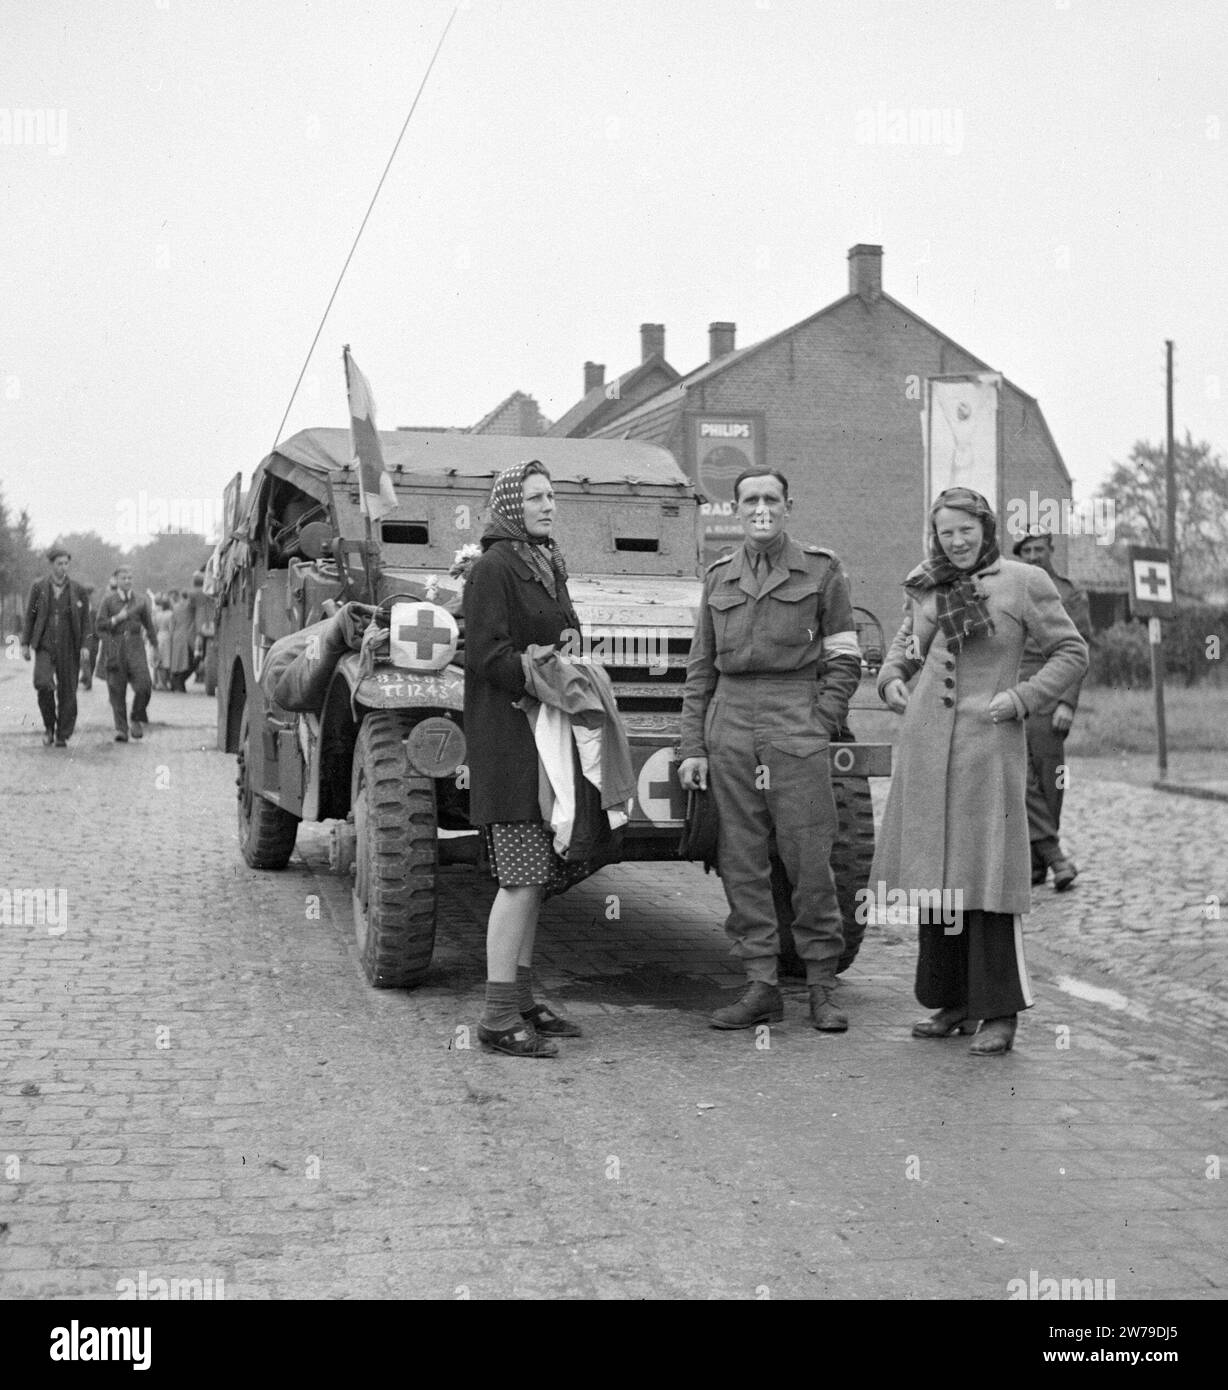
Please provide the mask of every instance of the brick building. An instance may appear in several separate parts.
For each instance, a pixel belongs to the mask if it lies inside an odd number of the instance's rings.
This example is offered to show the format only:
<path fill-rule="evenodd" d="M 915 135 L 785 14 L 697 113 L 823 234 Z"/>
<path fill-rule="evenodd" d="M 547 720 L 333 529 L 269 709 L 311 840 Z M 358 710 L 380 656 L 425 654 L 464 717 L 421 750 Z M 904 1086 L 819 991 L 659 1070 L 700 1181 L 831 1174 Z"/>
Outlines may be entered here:
<path fill-rule="evenodd" d="M 712 491 L 729 482 L 748 457 L 758 466 L 778 468 L 789 477 L 795 504 L 790 530 L 801 540 L 827 545 L 841 554 L 852 579 L 854 603 L 875 612 L 891 636 L 902 603 L 900 581 L 920 557 L 924 514 L 924 454 L 920 414 L 927 377 L 990 371 L 985 363 L 882 290 L 882 247 L 858 244 L 848 252 L 849 290 L 845 296 L 804 320 L 752 346 L 737 348 L 734 323 L 711 323 L 709 361 L 682 376 L 664 359 L 664 326 L 641 326 L 641 364 L 606 386 L 603 366 L 585 363 L 585 396 L 548 430 L 551 435 L 639 439 L 664 445 L 694 480 L 705 466 Z M 1002 498 L 1070 498 L 1070 479 L 1036 400 L 1004 378 L 1001 391 Z M 730 508 L 709 504 L 705 525 L 710 533 L 738 534 Z M 1055 538 L 1058 570 L 1066 566 L 1066 538 Z"/>

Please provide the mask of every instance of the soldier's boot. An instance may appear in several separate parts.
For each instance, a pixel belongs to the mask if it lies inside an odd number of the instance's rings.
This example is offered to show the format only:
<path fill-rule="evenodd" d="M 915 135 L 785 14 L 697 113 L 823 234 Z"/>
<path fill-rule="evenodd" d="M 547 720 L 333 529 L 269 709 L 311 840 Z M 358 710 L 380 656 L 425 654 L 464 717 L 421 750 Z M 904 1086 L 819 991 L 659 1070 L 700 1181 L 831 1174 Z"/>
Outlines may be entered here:
<path fill-rule="evenodd" d="M 836 985 L 832 982 L 820 982 L 809 984 L 810 1015 L 812 1026 L 818 1031 L 841 1032 L 848 1030 L 848 1017 L 836 1007 L 834 1000 Z"/>
<path fill-rule="evenodd" d="M 712 1028 L 729 1030 L 749 1028 L 758 1024 L 782 1021 L 784 1016 L 783 999 L 777 986 L 754 980 L 747 987 L 737 1002 L 715 1011 L 709 1016 L 709 1024 Z"/>

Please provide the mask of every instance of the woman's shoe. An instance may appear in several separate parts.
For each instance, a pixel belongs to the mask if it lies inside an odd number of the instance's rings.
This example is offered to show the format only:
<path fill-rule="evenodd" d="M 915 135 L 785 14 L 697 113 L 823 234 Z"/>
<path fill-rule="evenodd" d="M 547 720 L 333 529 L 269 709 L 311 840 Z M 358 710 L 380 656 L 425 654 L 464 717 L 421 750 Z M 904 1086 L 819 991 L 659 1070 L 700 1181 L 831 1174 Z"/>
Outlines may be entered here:
<path fill-rule="evenodd" d="M 984 1021 L 968 1051 L 973 1055 L 980 1056 L 1000 1055 L 1012 1050 L 1017 1022 L 1017 1015 L 1011 1015 Z"/>
<path fill-rule="evenodd" d="M 523 1024 L 502 1030 L 490 1029 L 479 1023 L 477 1031 L 480 1043 L 487 1049 L 518 1057 L 548 1058 L 557 1056 L 557 1046 L 538 1035 L 531 1025 Z"/>
<path fill-rule="evenodd" d="M 912 1036 L 919 1038 L 936 1039 L 946 1038 L 954 1034 L 969 1035 L 976 1032 L 977 1020 L 968 1017 L 964 1006 L 942 1009 L 930 1018 L 919 1021 L 912 1027 Z"/>
<path fill-rule="evenodd" d="M 547 1005 L 535 1004 L 531 1009 L 522 1012 L 522 1017 L 531 1024 L 537 1033 L 550 1036 L 575 1038 L 583 1035 L 579 1025 L 553 1012 Z"/>

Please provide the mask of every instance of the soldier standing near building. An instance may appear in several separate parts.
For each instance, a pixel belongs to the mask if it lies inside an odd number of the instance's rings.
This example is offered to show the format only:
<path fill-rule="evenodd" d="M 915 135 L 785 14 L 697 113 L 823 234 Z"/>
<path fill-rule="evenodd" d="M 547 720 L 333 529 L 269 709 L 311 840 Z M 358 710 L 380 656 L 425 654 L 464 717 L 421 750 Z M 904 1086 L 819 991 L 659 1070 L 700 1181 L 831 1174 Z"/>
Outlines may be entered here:
<path fill-rule="evenodd" d="M 74 730 L 77 716 L 77 686 L 82 656 L 87 655 L 86 634 L 88 599 L 82 586 L 67 578 L 71 555 L 65 547 L 56 545 L 46 554 L 51 566 L 50 574 L 34 584 L 28 601 L 21 641 L 22 657 L 28 661 L 34 656 L 33 680 L 44 725 L 43 745 L 65 747 Z"/>
<path fill-rule="evenodd" d="M 103 639 L 103 659 L 116 732 L 115 741 L 129 741 L 129 728 L 134 739 L 142 739 L 147 722 L 146 714 L 152 687 L 142 634 L 142 630 L 156 646 L 156 634 L 147 598 L 135 594 L 132 588 L 132 569 L 122 564 L 115 572 L 117 587 L 102 600 L 97 620 L 97 630 Z M 133 692 L 130 724 L 126 708 L 127 687 L 131 684 Z"/>
<path fill-rule="evenodd" d="M 1065 741 L 1076 712 L 1082 676 L 1065 690 L 1056 702 L 1034 712 L 1026 723 L 1028 766 L 1027 802 L 1033 885 L 1043 884 L 1051 868 L 1056 891 L 1071 889 L 1078 872 L 1076 864 L 1063 853 L 1059 836 L 1063 791 L 1062 770 L 1066 762 Z M 1056 586 L 1064 608 L 1085 641 L 1090 643 L 1092 635 L 1088 600 L 1085 591 L 1069 579 L 1056 573 L 1052 563 L 1053 545 L 1051 534 L 1033 529 L 1013 545 L 1013 554 L 1025 562 L 1044 569 Z M 1046 658 L 1030 636 L 1024 648 L 1019 680 L 1027 680 L 1043 667 Z"/>
<path fill-rule="evenodd" d="M 845 720 L 849 699 L 860 681 L 860 657 L 846 576 L 832 551 L 796 543 L 783 528 L 792 505 L 785 476 L 774 470 L 750 470 L 734 481 L 734 501 L 745 536 L 742 545 L 710 566 L 705 577 L 685 685 L 679 775 L 684 789 L 711 787 L 719 818 L 718 865 L 730 910 L 725 926 L 746 969 L 748 985 L 738 1002 L 712 1013 L 711 1027 L 743 1029 L 783 1018 L 783 1002 L 777 984 L 779 937 L 771 884 L 771 837 L 793 887 L 793 937 L 806 966 L 812 1026 L 822 1031 L 844 1031 L 848 1021 L 833 1003 L 837 964 L 843 948 L 843 925 L 829 860 L 838 827 L 830 774 L 829 744 Z"/>

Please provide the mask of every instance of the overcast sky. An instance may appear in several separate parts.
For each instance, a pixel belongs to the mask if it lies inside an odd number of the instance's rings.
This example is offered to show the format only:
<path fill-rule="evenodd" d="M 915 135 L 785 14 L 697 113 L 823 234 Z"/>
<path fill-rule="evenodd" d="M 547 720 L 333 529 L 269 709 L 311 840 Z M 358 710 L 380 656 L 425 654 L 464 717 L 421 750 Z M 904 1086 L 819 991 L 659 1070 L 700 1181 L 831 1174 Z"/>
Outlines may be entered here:
<path fill-rule="evenodd" d="M 706 359 L 708 322 L 733 319 L 743 346 L 804 318 L 847 292 L 847 248 L 861 240 L 884 245 L 884 289 L 1039 399 L 1081 497 L 1142 437 L 1163 438 L 1163 339 L 1177 340 L 1177 424 L 1228 453 L 1228 29 L 1221 0 L 952 0 L 939 4 L 817 0 L 467 0 L 456 19 L 316 349 L 284 430 L 347 423 L 340 350 L 347 341 L 374 388 L 380 425 L 471 425 L 514 389 L 530 392 L 554 420 L 580 397 L 584 359 L 606 362 L 610 377 L 637 364 L 641 321 L 665 323 L 667 359 L 684 372 Z M 216 502 L 227 479 L 267 454 L 323 308 L 453 3 L 445 0 L 0 0 L 0 486 L 11 508 L 29 507 L 39 541 L 90 528 L 122 544 L 144 543 L 137 503 Z M 934 139 L 893 143 L 900 112 L 941 112 Z"/>

